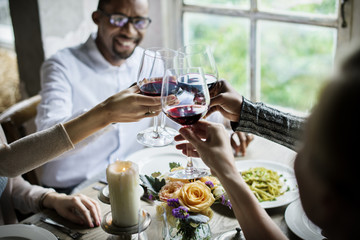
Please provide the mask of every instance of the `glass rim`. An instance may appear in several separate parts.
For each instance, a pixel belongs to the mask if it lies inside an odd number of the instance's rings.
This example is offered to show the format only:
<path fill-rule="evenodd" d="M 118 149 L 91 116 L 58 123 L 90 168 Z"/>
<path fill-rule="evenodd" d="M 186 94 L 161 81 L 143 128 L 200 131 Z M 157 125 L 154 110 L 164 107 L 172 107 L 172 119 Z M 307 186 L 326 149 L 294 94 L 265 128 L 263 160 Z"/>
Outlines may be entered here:
<path fill-rule="evenodd" d="M 210 52 L 210 46 L 208 44 L 198 43 L 190 43 L 192 44 L 188 44 L 179 48 L 178 51 L 179 52 L 185 55 L 194 55 L 208 52 L 209 50 Z M 194 47 L 196 51 L 193 52 L 187 53 L 186 49 L 189 49 L 187 48 L 194 49 Z M 200 48 L 198 51 L 197 47 L 201 47 Z"/>
<path fill-rule="evenodd" d="M 174 58 L 178 56 L 178 52 L 172 49 L 164 47 L 150 47 L 145 49 L 143 54 L 147 56 L 159 59 L 164 58 Z M 172 56 L 153 54 L 151 56 L 150 51 L 151 53 L 155 53 L 160 52 L 158 53 L 164 52 L 173 53 L 173 55 Z"/>
<path fill-rule="evenodd" d="M 203 68 L 201 67 L 176 67 L 174 68 L 169 68 L 165 70 L 169 71 L 168 70 L 170 71 L 175 70 L 188 70 L 195 69 L 202 73 L 204 72 Z"/>

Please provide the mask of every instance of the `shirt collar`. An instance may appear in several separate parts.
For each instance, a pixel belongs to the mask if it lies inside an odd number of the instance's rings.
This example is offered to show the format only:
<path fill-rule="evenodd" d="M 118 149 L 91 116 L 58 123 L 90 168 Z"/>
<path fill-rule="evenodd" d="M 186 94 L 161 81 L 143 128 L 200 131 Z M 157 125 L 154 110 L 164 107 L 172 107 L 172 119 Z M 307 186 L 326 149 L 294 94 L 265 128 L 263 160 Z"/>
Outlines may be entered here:
<path fill-rule="evenodd" d="M 139 65 L 143 50 L 141 47 L 136 47 L 132 55 L 128 58 L 126 60 L 121 66 L 114 66 L 112 65 L 106 60 L 97 47 L 95 41 L 97 34 L 98 33 L 92 33 L 87 40 L 84 45 L 87 53 L 94 68 L 94 69 L 103 70 L 109 70 L 114 69 L 119 70 L 119 69 L 136 67 Z"/>

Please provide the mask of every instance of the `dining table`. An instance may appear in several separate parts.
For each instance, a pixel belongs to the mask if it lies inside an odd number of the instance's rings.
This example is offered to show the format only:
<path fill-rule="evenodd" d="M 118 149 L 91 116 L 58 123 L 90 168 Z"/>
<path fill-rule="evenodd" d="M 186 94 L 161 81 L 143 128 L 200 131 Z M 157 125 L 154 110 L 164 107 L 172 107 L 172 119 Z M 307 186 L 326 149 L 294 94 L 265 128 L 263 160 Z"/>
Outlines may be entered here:
<path fill-rule="evenodd" d="M 65 240 L 75 239 L 63 232 L 56 227 L 41 221 L 42 218 L 49 218 L 67 227 L 73 231 L 79 232 L 83 234 L 79 239 L 122 239 L 103 230 L 101 226 L 91 228 L 79 225 L 71 222 L 58 215 L 53 209 L 45 209 L 40 212 L 33 215 L 21 221 L 22 224 L 32 224 L 45 229 L 54 234 L 58 239 Z M 254 135 L 254 139 L 248 146 L 245 156 L 236 156 L 236 162 L 262 159 L 269 161 L 280 163 L 293 168 L 296 152 L 278 144 Z M 239 224 L 236 219 L 233 213 L 230 209 L 223 206 L 214 204 L 212 207 L 214 214 L 209 223 L 212 235 L 211 239 L 217 239 L 225 233 L 239 228 Z M 107 185 L 104 182 L 105 170 L 94 177 L 80 184 L 73 192 L 74 195 L 79 193 L 98 200 L 102 189 Z M 151 223 L 145 232 L 148 239 L 162 239 L 162 223 L 156 216 L 156 206 L 152 202 L 141 200 L 141 208 L 146 210 L 151 215 Z M 265 209 L 272 219 L 289 239 L 300 239 L 288 227 L 284 218 L 284 215 L 287 205 L 268 209 Z M 112 210 L 109 204 L 99 201 L 102 217 Z"/>

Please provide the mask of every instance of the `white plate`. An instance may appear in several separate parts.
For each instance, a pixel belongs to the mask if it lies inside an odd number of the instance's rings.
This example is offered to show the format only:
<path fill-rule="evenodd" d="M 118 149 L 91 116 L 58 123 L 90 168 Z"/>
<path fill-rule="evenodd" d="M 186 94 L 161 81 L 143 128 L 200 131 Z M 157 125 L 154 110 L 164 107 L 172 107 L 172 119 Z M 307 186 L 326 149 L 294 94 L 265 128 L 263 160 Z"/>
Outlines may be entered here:
<path fill-rule="evenodd" d="M 170 171 L 169 163 L 174 162 L 180 163 L 182 166 L 186 166 L 187 158 L 181 151 L 176 149 L 174 145 L 169 145 L 171 146 L 152 148 L 146 148 L 136 152 L 129 156 L 126 160 L 134 162 L 138 164 L 139 168 L 139 173 L 142 174 L 150 175 L 155 172 L 161 172 L 162 174 Z M 201 159 L 197 158 L 193 158 L 194 167 L 207 168 L 209 168 L 203 163 Z"/>
<path fill-rule="evenodd" d="M 28 239 L 35 240 L 57 240 L 57 239 L 54 234 L 43 228 L 38 227 L 33 225 L 16 224 L 12 224 L 10 225 L 6 225 L 0 226 L 0 239 L 5 239 L 9 240 L 12 239 L 21 240 L 19 239 L 28 240 Z"/>
<path fill-rule="evenodd" d="M 160 172 L 163 174 L 170 171 L 169 163 L 173 162 L 177 162 L 186 167 L 186 157 L 181 151 L 176 149 L 172 144 L 171 146 L 156 148 L 147 148 L 136 152 L 129 156 L 126 160 L 134 162 L 138 164 L 140 174 L 150 175 L 154 172 Z M 244 160 L 242 161 L 237 161 L 236 165 L 239 171 L 247 170 L 252 167 L 264 167 L 277 172 L 283 175 L 284 179 L 287 179 L 286 184 L 290 187 L 290 191 L 285 192 L 282 196 L 278 197 L 276 201 L 269 201 L 261 202 L 260 205 L 264 208 L 272 208 L 287 205 L 299 197 L 297 185 L 293 169 L 285 165 L 271 161 L 261 160 Z M 205 168 L 209 169 L 200 158 L 193 158 L 194 167 Z"/>
<path fill-rule="evenodd" d="M 287 189 L 288 186 L 290 191 L 287 191 L 282 195 L 278 197 L 273 201 L 268 201 L 260 202 L 260 205 L 265 209 L 278 207 L 287 205 L 297 199 L 299 195 L 297 184 L 295 176 L 293 169 L 286 165 L 278 163 L 273 161 L 261 160 L 244 160 L 236 162 L 237 169 L 240 171 L 244 171 L 254 167 L 264 167 L 273 171 L 275 171 L 280 175 L 282 175 L 281 179 L 284 181 L 286 179 L 284 188 Z"/>
<path fill-rule="evenodd" d="M 297 201 L 295 201 L 288 206 L 285 212 L 285 219 L 286 223 L 293 233 L 294 233 L 299 237 L 306 240 L 321 240 L 325 238 L 321 234 L 321 229 L 310 221 L 306 215 L 303 209 L 299 198 Z"/>

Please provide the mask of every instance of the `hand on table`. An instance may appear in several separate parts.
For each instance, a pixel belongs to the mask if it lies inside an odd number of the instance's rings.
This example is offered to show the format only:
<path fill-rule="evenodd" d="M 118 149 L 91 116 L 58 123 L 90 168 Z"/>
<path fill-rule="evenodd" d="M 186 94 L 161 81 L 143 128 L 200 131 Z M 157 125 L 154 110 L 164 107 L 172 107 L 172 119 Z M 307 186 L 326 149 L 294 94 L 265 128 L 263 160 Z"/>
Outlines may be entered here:
<path fill-rule="evenodd" d="M 240 152 L 244 157 L 246 154 L 246 150 L 251 141 L 253 141 L 254 137 L 252 134 L 250 134 L 242 132 L 233 132 L 230 137 L 231 145 L 235 151 L 235 156 L 237 156 Z"/>
<path fill-rule="evenodd" d="M 43 201 L 43 206 L 47 208 L 51 208 L 55 209 L 58 214 L 63 217 L 75 223 L 83 225 L 87 225 L 90 227 L 99 226 L 101 222 L 101 213 L 99 204 L 97 201 L 82 194 L 72 195 L 61 194 L 56 192 L 51 193 L 47 194 Z"/>

